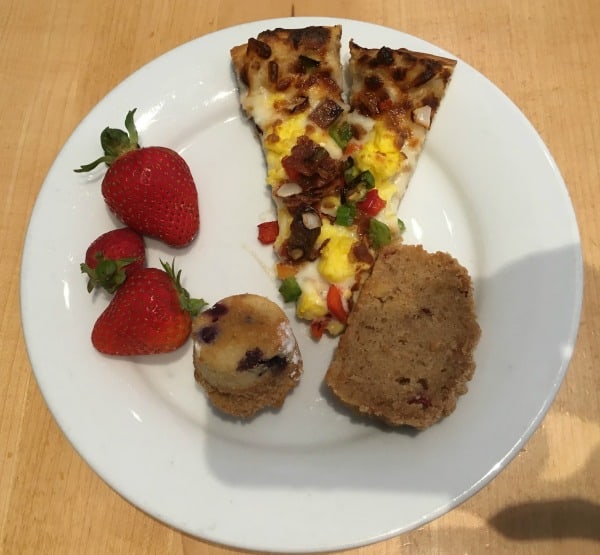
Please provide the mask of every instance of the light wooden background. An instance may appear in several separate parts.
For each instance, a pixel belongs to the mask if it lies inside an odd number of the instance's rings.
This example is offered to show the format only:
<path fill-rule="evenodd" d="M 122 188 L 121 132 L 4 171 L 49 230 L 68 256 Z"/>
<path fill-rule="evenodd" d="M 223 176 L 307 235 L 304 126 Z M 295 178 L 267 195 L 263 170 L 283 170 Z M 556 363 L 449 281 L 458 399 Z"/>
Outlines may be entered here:
<path fill-rule="evenodd" d="M 380 0 L 278 1 L 208 0 L 203 1 L 1 0 L 0 5 L 0 184 L 1 190 L 0 281 L 0 552 L 8 554 L 93 553 L 224 555 L 239 552 L 187 537 L 148 517 L 110 490 L 78 456 L 56 425 L 41 398 L 28 361 L 19 315 L 19 268 L 27 222 L 41 184 L 61 146 L 93 106 L 124 78 L 162 53 L 205 33 L 251 20 L 294 15 L 342 16 L 391 26 L 437 44 L 474 66 L 508 94 L 535 126 L 553 154 L 566 181 L 579 222 L 585 263 L 585 296 L 579 338 L 570 369 L 551 411 L 526 447 L 497 479 L 462 506 L 424 527 L 391 540 L 348 552 L 357 555 L 444 553 L 600 553 L 600 379 L 598 371 L 600 318 L 599 177 L 600 3 L 596 0 L 452 0 L 422 1 Z M 52 316 L 39 307 L 39 316 L 52 325 Z"/>

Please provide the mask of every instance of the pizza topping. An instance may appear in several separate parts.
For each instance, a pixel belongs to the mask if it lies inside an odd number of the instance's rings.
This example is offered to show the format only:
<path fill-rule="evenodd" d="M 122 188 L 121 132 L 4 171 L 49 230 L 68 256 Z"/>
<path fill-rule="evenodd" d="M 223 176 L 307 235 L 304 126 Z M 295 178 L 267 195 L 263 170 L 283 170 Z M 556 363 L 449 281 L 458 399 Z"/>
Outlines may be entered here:
<path fill-rule="evenodd" d="M 295 276 L 298 270 L 298 268 L 296 265 L 288 263 L 279 262 L 276 266 L 276 271 L 277 277 L 281 280 L 291 277 Z"/>
<path fill-rule="evenodd" d="M 315 319 L 311 322 L 310 329 L 311 336 L 318 341 L 323 335 L 327 326 L 327 319 L 323 318 L 318 318 L 320 319 Z"/>
<path fill-rule="evenodd" d="M 375 179 L 370 170 L 360 171 L 351 157 L 346 160 L 346 167 L 344 171 L 344 186 L 341 193 L 341 199 L 343 203 L 351 202 L 355 202 L 363 199 L 367 190 L 373 189 L 375 185 Z"/>
<path fill-rule="evenodd" d="M 281 198 L 286 198 L 291 196 L 296 195 L 302 192 L 302 188 L 296 183 L 290 182 L 286 182 L 281 185 L 275 190 L 275 194 Z"/>
<path fill-rule="evenodd" d="M 394 60 L 393 51 L 388 47 L 383 47 L 379 49 L 372 65 L 375 66 L 380 65 L 384 65 L 388 66 L 393 64 Z"/>
<path fill-rule="evenodd" d="M 302 221 L 305 228 L 309 230 L 313 230 L 321 227 L 321 220 L 319 214 L 314 210 L 310 210 L 302 213 Z"/>
<path fill-rule="evenodd" d="M 266 43 L 262 41 L 252 38 L 250 38 L 248 42 L 247 50 L 249 54 L 252 53 L 256 53 L 260 58 L 267 59 L 271 57 L 271 47 Z"/>
<path fill-rule="evenodd" d="M 295 302 L 300 296 L 302 292 L 300 287 L 295 277 L 291 276 L 283 279 L 279 290 L 285 302 Z"/>
<path fill-rule="evenodd" d="M 326 149 L 305 136 L 300 136 L 289 155 L 284 157 L 281 162 L 290 181 L 299 185 L 303 191 L 295 195 L 284 197 L 284 202 L 291 213 L 295 213 L 301 205 L 306 204 L 316 206 L 320 200 L 328 196 L 332 196 L 343 187 L 343 179 L 342 174 L 343 162 L 333 159 Z"/>
<path fill-rule="evenodd" d="M 421 72 L 416 75 L 411 83 L 411 87 L 419 87 L 423 85 L 433 78 L 440 70 L 441 65 L 437 62 L 433 61 L 423 61 L 425 66 Z"/>
<path fill-rule="evenodd" d="M 374 263 L 374 257 L 365 239 L 361 237 L 361 240 L 354 245 L 352 249 L 352 254 L 357 261 L 365 263 L 370 266 Z"/>
<path fill-rule="evenodd" d="M 259 241 L 263 244 L 273 244 L 277 238 L 279 231 L 279 226 L 277 221 L 269 221 L 258 224 L 258 237 Z"/>
<path fill-rule="evenodd" d="M 308 97 L 303 95 L 299 95 L 292 100 L 288 109 L 289 113 L 295 114 L 303 112 L 310 106 Z"/>
<path fill-rule="evenodd" d="M 343 204 L 338 207 L 335 217 L 335 223 L 344 227 L 351 226 L 354 222 L 356 215 L 357 209 L 355 205 L 347 204 Z"/>
<path fill-rule="evenodd" d="M 381 198 L 378 193 L 377 189 L 370 189 L 366 194 L 363 200 L 357 203 L 357 208 L 364 213 L 370 216 L 374 216 L 378 214 L 386 205 L 386 201 Z"/>
<path fill-rule="evenodd" d="M 340 148 L 346 154 L 346 149 L 349 143 L 354 136 L 354 131 L 352 126 L 348 122 L 344 121 L 339 124 L 329 126 L 329 134 Z"/>
<path fill-rule="evenodd" d="M 428 129 L 429 129 L 431 122 L 432 107 L 427 105 L 420 107 L 414 109 L 412 113 L 413 121 L 418 124 Z"/>
<path fill-rule="evenodd" d="M 309 119 L 323 129 L 328 129 L 344 111 L 342 107 L 337 104 L 334 100 L 327 98 L 319 103 L 319 105 L 309 114 Z"/>
<path fill-rule="evenodd" d="M 299 73 L 304 73 L 320 66 L 320 61 L 314 59 L 304 55 L 300 55 L 298 60 L 299 68 Z"/>
<path fill-rule="evenodd" d="M 368 90 L 375 91 L 383 87 L 384 84 L 382 78 L 373 74 L 366 77 L 364 81 L 365 86 Z"/>
<path fill-rule="evenodd" d="M 340 292 L 339 288 L 334 285 L 330 285 L 327 294 L 327 306 L 330 313 L 339 321 L 344 324 L 347 322 L 348 312 L 344 306 L 342 296 Z"/>
<path fill-rule="evenodd" d="M 268 73 L 269 81 L 272 83 L 277 83 L 278 81 L 278 77 L 279 67 L 276 61 L 270 60 L 268 66 Z"/>
<path fill-rule="evenodd" d="M 314 258 L 314 246 L 319 235 L 321 226 L 321 220 L 319 215 L 315 209 L 307 204 L 302 204 L 294 216 L 290 225 L 290 235 L 287 241 L 286 249 L 288 258 L 293 261 L 297 262 Z"/>
<path fill-rule="evenodd" d="M 379 102 L 378 96 L 374 92 L 370 91 L 362 91 L 355 96 L 354 103 L 360 114 L 369 117 L 374 117 L 380 113 Z"/>
<path fill-rule="evenodd" d="M 281 92 L 284 91 L 290 87 L 292 83 L 292 78 L 288 76 L 277 81 L 276 89 Z"/>
<path fill-rule="evenodd" d="M 369 228 L 368 233 L 370 242 L 375 248 L 379 248 L 390 243 L 391 241 L 391 233 L 389 227 L 375 218 L 371 218 L 369 221 Z"/>

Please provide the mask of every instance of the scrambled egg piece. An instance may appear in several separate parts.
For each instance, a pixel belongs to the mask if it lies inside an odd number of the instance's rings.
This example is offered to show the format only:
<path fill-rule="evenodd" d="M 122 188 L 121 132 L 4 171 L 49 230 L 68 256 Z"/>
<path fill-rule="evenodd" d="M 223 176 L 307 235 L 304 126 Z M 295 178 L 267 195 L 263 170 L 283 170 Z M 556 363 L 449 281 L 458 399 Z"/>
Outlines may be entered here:
<path fill-rule="evenodd" d="M 321 250 L 317 266 L 319 272 L 329 283 L 339 283 L 354 277 L 360 264 L 350 260 L 349 254 L 354 243 L 357 239 L 354 229 L 332 224 L 328 220 L 324 220 L 318 240 L 318 244 L 321 245 L 327 241 Z"/>
<path fill-rule="evenodd" d="M 346 299 L 352 294 L 346 286 L 352 283 L 357 272 L 365 267 L 364 263 L 353 261 L 349 255 L 353 245 L 357 239 L 356 232 L 348 228 L 332 224 L 328 220 L 324 220 L 318 240 L 316 245 L 323 245 L 316 267 L 317 274 L 313 265 L 307 265 L 296 277 L 302 291 L 301 295 L 297 302 L 296 311 L 298 318 L 312 320 L 325 316 L 328 311 L 326 298 L 329 284 L 342 285 L 342 294 Z M 328 330 L 331 334 L 338 335 L 343 328 L 343 324 L 337 323 L 332 323 Z"/>
<path fill-rule="evenodd" d="M 286 208 L 278 208 L 277 213 L 277 218 L 279 226 L 279 234 L 275 242 L 274 247 L 277 251 L 281 248 L 283 243 L 290 235 L 290 229 L 292 221 L 292 217 Z"/>
<path fill-rule="evenodd" d="M 377 121 L 363 147 L 353 155 L 356 164 L 363 171 L 368 170 L 372 173 L 377 187 L 381 194 L 382 198 L 391 196 L 388 189 L 392 190 L 389 181 L 393 179 L 400 170 L 404 156 L 396 147 L 394 134 L 384 126 L 386 125 L 381 122 Z"/>
<path fill-rule="evenodd" d="M 272 187 L 287 179 L 285 172 L 281 164 L 283 157 L 289 154 L 296 143 L 297 137 L 305 133 L 306 118 L 302 113 L 283 122 L 279 120 L 274 123 L 269 129 L 264 142 L 266 150 L 266 158 L 268 170 L 267 179 L 268 184 Z"/>
<path fill-rule="evenodd" d="M 304 279 L 299 279 L 300 285 L 302 292 L 297 302 L 296 309 L 296 313 L 299 318 L 309 320 L 313 320 L 325 316 L 328 311 L 325 298 L 316 281 L 309 278 Z"/>

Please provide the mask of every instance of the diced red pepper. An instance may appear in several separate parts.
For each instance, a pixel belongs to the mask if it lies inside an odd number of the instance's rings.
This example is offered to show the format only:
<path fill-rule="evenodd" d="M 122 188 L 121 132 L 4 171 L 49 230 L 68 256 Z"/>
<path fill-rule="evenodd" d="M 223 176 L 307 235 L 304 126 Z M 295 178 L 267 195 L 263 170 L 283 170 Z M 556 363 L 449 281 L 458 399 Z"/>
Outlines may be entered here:
<path fill-rule="evenodd" d="M 310 325 L 310 332 L 313 339 L 317 340 L 321 339 L 326 328 L 328 323 L 327 319 L 323 318 L 319 318 L 312 321 Z"/>
<path fill-rule="evenodd" d="M 345 147 L 344 151 L 344 155 L 346 156 L 350 156 L 356 152 L 362 149 L 362 145 L 359 143 L 352 141 Z"/>
<path fill-rule="evenodd" d="M 290 181 L 294 183 L 298 181 L 301 176 L 300 171 L 291 164 L 292 160 L 293 160 L 291 156 L 285 156 L 281 162 L 284 169 Z"/>
<path fill-rule="evenodd" d="M 259 241 L 263 244 L 271 244 L 275 242 L 279 233 L 279 227 L 277 221 L 269 221 L 258 224 L 258 237 Z"/>
<path fill-rule="evenodd" d="M 381 198 L 378 193 L 377 189 L 370 189 L 366 194 L 363 200 L 357 203 L 358 209 L 364 213 L 370 216 L 374 216 L 378 214 L 386 205 L 386 201 Z"/>
<path fill-rule="evenodd" d="M 347 322 L 348 314 L 344 306 L 340 290 L 334 285 L 330 285 L 327 295 L 327 306 L 330 313 L 339 321 L 344 324 Z"/>

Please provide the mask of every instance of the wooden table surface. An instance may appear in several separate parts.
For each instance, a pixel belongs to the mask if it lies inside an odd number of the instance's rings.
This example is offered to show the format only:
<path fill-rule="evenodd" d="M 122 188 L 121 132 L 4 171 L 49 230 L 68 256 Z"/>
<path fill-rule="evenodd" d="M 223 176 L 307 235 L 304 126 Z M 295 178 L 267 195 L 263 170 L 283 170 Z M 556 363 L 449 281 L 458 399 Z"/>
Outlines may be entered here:
<path fill-rule="evenodd" d="M 3 0 L 0 4 L 0 182 L 2 202 L 0 257 L 5 271 L 0 272 L 0 371 L 0 552 L 9 554 L 94 553 L 226 555 L 238 551 L 190 538 L 147 516 L 110 489 L 80 458 L 55 423 L 40 394 L 28 360 L 19 313 L 19 267 L 28 220 L 39 189 L 61 146 L 88 112 L 121 80 L 159 55 L 203 34 L 247 21 L 292 15 L 337 16 L 384 24 L 439 45 L 475 67 L 500 87 L 528 117 L 552 152 L 566 182 L 580 226 L 585 270 L 584 304 L 578 340 L 569 371 L 551 410 L 526 446 L 495 480 L 464 504 L 426 526 L 385 542 L 346 552 L 364 555 L 408 553 L 600 553 L 600 340 L 600 179 L 598 146 L 600 142 L 600 3 L 596 0 L 451 0 L 412 2 L 381 0 L 278 0 L 247 2 L 241 0 L 169 1 Z M 39 317 L 53 320 L 41 307 Z"/>

